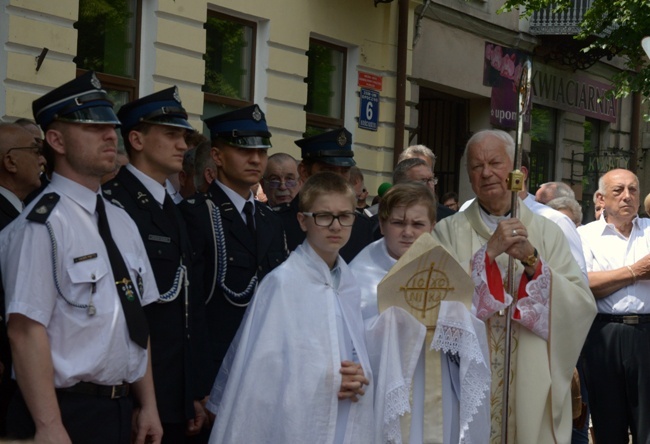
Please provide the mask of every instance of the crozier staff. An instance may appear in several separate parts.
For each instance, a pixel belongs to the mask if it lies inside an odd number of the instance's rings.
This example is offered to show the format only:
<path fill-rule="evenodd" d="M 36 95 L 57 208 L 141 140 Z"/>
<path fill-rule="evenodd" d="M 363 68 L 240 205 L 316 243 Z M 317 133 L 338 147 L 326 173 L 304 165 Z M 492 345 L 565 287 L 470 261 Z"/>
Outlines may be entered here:
<path fill-rule="evenodd" d="M 595 312 L 594 300 L 582 277 L 580 269 L 571 255 L 561 231 L 550 220 L 534 215 L 520 202 L 520 217 L 510 219 L 511 193 L 506 183 L 507 174 L 513 169 L 514 141 L 508 133 L 496 130 L 484 130 L 475 134 L 467 143 L 467 166 L 472 188 L 477 198 L 466 211 L 444 219 L 435 226 L 434 235 L 472 276 L 476 287 L 473 304 L 478 317 L 486 322 L 491 354 L 492 375 L 491 400 L 492 424 L 490 442 L 501 442 L 501 421 L 508 421 L 508 442 L 570 442 L 572 420 L 570 382 L 576 361 Z M 518 301 L 511 307 L 513 343 L 509 391 L 510 415 L 504 419 L 501 411 L 503 370 L 506 358 L 503 353 L 506 322 L 500 311 L 512 304 L 512 297 L 503 286 L 509 256 L 514 259 L 514 286 Z"/>

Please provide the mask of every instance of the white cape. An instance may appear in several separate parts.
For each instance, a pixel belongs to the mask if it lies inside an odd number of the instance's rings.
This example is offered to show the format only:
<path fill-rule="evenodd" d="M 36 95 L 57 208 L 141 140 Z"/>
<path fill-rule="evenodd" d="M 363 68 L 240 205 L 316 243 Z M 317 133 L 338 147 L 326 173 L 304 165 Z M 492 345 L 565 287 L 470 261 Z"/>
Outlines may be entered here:
<path fill-rule="evenodd" d="M 339 258 L 341 273 L 339 291 L 334 290 L 330 270 L 305 242 L 291 254 L 288 260 L 268 275 L 261 283 L 221 368 L 210 397 L 207 408 L 217 415 L 209 443 L 329 444 L 334 442 L 338 408 L 341 402 L 336 398 L 341 384 L 339 343 L 336 318 L 337 299 L 359 361 L 371 383 L 358 402 L 351 404 L 343 443 L 376 443 L 375 438 L 381 431 L 376 428 L 373 416 L 374 383 L 364 338 L 364 324 L 361 316 L 359 290 L 347 265 Z"/>

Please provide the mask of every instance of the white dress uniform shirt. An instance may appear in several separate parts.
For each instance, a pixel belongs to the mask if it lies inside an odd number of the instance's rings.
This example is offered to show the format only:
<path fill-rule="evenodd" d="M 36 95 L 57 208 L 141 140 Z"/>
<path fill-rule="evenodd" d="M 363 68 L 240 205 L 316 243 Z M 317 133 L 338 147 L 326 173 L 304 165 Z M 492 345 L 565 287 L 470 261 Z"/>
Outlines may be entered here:
<path fill-rule="evenodd" d="M 52 181 L 43 194 L 55 192 L 61 197 L 47 219 L 47 225 L 27 220 L 26 216 L 40 203 L 38 198 L 0 234 L 0 263 L 6 295 L 7 317 L 11 323 L 11 313 L 19 313 L 45 326 L 50 342 L 54 371 L 54 387 L 59 388 L 69 387 L 80 381 L 109 385 L 138 381 L 145 373 L 147 362 L 147 351 L 130 340 L 129 335 L 107 252 L 97 227 L 97 216 L 95 212 L 97 193 L 60 175 L 53 174 Z M 121 252 L 134 283 L 142 282 L 141 304 L 145 305 L 158 300 L 158 292 L 145 249 L 137 228 L 127 213 L 113 205 L 106 205 L 107 216 L 114 240 Z M 91 298 L 97 312 L 90 316 L 88 308 Z M 49 224 L 56 243 L 55 248 L 48 232 Z"/>

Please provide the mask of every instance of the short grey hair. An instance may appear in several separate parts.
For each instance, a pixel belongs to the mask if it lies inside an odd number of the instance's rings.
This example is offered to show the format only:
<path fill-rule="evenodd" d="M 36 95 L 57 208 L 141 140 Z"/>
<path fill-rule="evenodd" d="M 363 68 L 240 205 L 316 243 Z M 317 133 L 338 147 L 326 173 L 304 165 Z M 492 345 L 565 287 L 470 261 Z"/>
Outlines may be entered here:
<path fill-rule="evenodd" d="M 194 184 L 197 189 L 203 185 L 205 180 L 204 175 L 205 169 L 209 167 L 216 170 L 217 167 L 211 155 L 212 145 L 210 141 L 207 140 L 200 143 L 194 148 L 195 152 L 194 161 Z"/>
<path fill-rule="evenodd" d="M 606 193 L 606 189 L 604 177 L 606 175 L 604 174 L 600 176 L 598 182 L 598 188 L 596 192 L 604 196 Z M 596 195 L 595 193 L 594 196 Z"/>
<path fill-rule="evenodd" d="M 289 162 L 293 161 L 296 165 L 297 167 L 298 163 L 298 162 L 294 157 L 287 153 L 281 152 L 277 152 L 279 153 L 275 153 L 268 157 L 267 162 L 267 169 L 269 164 L 278 163 Z"/>
<path fill-rule="evenodd" d="M 424 145 L 412 145 L 407 148 L 402 152 L 398 158 L 398 163 L 403 161 L 403 160 L 420 156 L 425 156 L 431 160 L 432 169 L 435 167 L 436 157 L 431 149 Z"/>
<path fill-rule="evenodd" d="M 420 158 L 414 157 L 416 158 L 408 158 L 401 161 L 397 164 L 393 172 L 393 184 L 395 185 L 400 183 L 409 182 L 408 175 L 408 171 L 417 166 L 424 166 L 428 168 L 428 164 Z"/>
<path fill-rule="evenodd" d="M 487 138 L 491 136 L 500 140 L 503 144 L 506 152 L 510 160 L 514 162 L 515 150 L 515 142 L 511 135 L 503 130 L 491 129 L 487 129 L 476 132 L 467 142 L 466 147 L 466 153 L 468 153 L 471 146 L 482 143 Z"/>
<path fill-rule="evenodd" d="M 577 227 L 580 223 L 581 224 L 583 216 L 582 209 L 580 205 L 574 198 L 566 196 L 558 197 L 549 201 L 546 205 L 556 210 L 567 210 L 571 214 L 570 218 Z"/>
<path fill-rule="evenodd" d="M 569 197 L 575 199 L 575 194 L 572 188 L 567 184 L 563 182 L 559 181 L 554 181 L 541 184 L 540 189 L 542 190 L 541 194 L 543 197 L 542 202 L 547 203 L 551 200 L 561 197 Z"/>

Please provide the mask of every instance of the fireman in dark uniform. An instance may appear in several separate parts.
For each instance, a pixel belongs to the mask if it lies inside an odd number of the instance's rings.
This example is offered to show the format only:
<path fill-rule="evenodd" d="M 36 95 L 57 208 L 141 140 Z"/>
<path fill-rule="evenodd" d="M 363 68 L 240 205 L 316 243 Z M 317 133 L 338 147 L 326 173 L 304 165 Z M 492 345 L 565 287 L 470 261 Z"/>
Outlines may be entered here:
<path fill-rule="evenodd" d="M 209 374 L 214 379 L 258 283 L 266 274 L 285 260 L 288 255 L 282 222 L 267 205 L 255 201 L 250 188 L 260 181 L 266 166 L 271 134 L 268 130 L 263 112 L 254 105 L 204 120 L 211 133 L 212 148 L 211 155 L 217 167 L 217 179 L 210 185 L 206 195 L 198 194 L 179 205 L 185 216 L 193 246 L 198 270 L 203 277 L 199 283 L 206 302 L 206 316 L 208 327 L 209 353 Z"/>
<path fill-rule="evenodd" d="M 158 410 L 164 431 L 163 443 L 186 443 L 186 435 L 198 434 L 207 415 L 199 401 L 209 393 L 211 383 L 204 373 L 205 309 L 202 296 L 192 285 L 192 250 L 184 220 L 169 194 L 167 177 L 180 171 L 182 167 L 183 155 L 187 148 L 184 138 L 187 132 L 192 130 L 180 101 L 177 88 L 172 87 L 126 104 L 117 113 L 122 123 L 121 132 L 131 162 L 120 170 L 116 177 L 102 186 L 105 198 L 124 208 L 135 222 L 145 245 L 160 295 L 158 301 L 144 308 L 150 325 L 152 366 Z"/>

